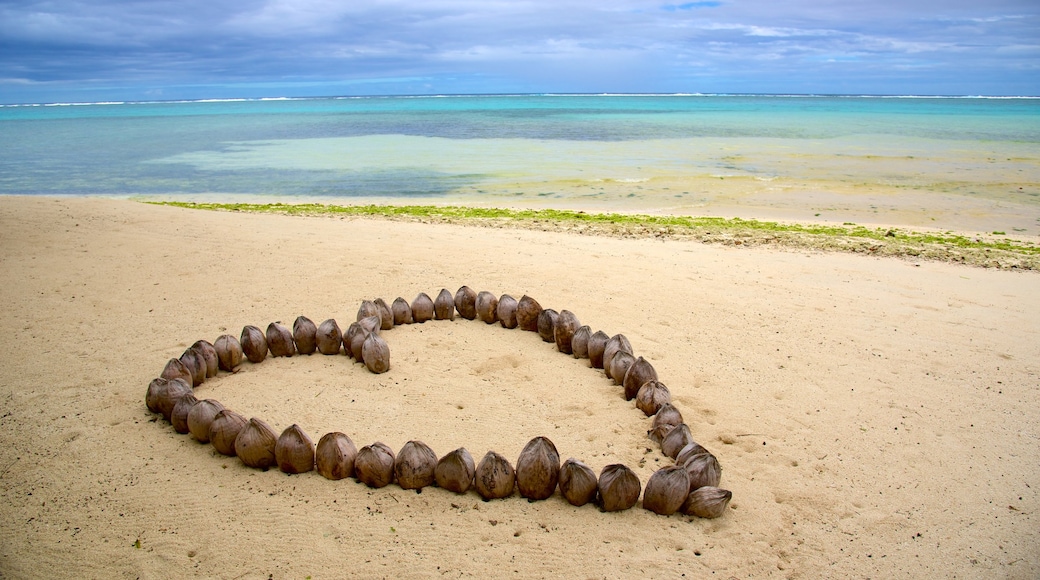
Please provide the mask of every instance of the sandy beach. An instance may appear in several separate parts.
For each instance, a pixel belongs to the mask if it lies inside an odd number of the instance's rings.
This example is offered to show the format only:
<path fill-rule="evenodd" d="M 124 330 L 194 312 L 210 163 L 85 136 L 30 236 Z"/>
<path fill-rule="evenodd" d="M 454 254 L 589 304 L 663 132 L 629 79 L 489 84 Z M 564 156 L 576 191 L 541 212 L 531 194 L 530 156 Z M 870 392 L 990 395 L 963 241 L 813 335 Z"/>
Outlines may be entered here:
<path fill-rule="evenodd" d="M 1037 578 L 1040 567 L 1040 275 L 941 263 L 763 247 L 732 247 L 679 240 L 629 239 L 459 225 L 197 211 L 100 198 L 0 197 L 0 353 L 0 578 L 467 578 L 471 577 L 692 578 Z M 721 519 L 655 515 L 640 506 L 614 514 L 570 505 L 558 494 L 537 503 L 515 496 L 486 503 L 473 491 L 370 489 L 355 481 L 251 469 L 176 431 L 144 406 L 146 385 L 193 342 L 301 316 L 350 324 L 362 300 L 454 291 L 462 285 L 499 294 L 534 296 L 544 307 L 570 310 L 594 330 L 626 334 L 636 353 L 652 362 L 698 441 L 718 457 L 733 500 Z M 459 319 L 398 327 L 383 333 L 391 349 L 391 371 L 376 376 L 345 356 L 315 355 L 270 359 L 206 381 L 195 392 L 281 430 L 296 422 L 316 441 L 326 432 L 343 431 L 360 447 L 380 440 L 396 451 L 409 440 L 423 440 L 439 455 L 464 446 L 478 459 L 491 449 L 514 461 L 527 441 L 541 434 L 597 472 L 610 463 L 626 463 L 645 482 L 658 468 L 673 463 L 645 436 L 651 422 L 603 374 L 527 332 Z"/>

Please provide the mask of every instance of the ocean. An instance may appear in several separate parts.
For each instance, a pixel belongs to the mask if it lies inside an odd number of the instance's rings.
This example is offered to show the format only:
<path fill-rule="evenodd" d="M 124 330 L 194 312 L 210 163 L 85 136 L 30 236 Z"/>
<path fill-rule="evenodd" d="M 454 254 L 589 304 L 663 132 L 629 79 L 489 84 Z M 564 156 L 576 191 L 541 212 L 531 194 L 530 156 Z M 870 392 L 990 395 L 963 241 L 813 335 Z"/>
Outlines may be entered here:
<path fill-rule="evenodd" d="M 835 96 L 694 95 L 519 95 L 281 99 L 0 106 L 0 194 L 98 195 L 172 199 L 238 200 L 245 197 L 282 201 L 302 200 L 347 203 L 379 201 L 418 203 L 461 202 L 503 206 L 526 205 L 711 214 L 741 213 L 742 208 L 839 220 L 842 209 L 879 214 L 878 220 L 912 218 L 913 211 L 941 215 L 949 205 L 1004 206 L 1033 213 L 1016 228 L 1040 216 L 1040 99 Z"/>

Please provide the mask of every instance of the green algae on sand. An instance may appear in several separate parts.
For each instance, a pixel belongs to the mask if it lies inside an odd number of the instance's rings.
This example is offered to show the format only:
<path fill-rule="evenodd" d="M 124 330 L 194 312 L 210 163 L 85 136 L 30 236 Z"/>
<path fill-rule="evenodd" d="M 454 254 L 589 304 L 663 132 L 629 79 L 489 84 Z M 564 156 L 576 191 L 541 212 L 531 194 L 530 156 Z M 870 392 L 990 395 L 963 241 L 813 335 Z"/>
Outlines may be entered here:
<path fill-rule="evenodd" d="M 647 237 L 694 240 L 731 245 L 765 245 L 934 260 L 1003 269 L 1040 270 L 1040 247 L 1034 242 L 1006 237 L 1002 233 L 970 235 L 951 232 L 921 232 L 896 228 L 871 228 L 846 222 L 840 225 L 786 223 L 735 218 L 609 213 L 590 213 L 582 211 L 553 209 L 521 209 L 420 205 L 332 205 L 313 203 L 290 204 L 276 203 L 210 203 L 171 201 L 150 201 L 146 203 L 192 209 L 308 216 L 341 216 L 450 223 L 488 227 L 511 227 L 621 237 Z"/>

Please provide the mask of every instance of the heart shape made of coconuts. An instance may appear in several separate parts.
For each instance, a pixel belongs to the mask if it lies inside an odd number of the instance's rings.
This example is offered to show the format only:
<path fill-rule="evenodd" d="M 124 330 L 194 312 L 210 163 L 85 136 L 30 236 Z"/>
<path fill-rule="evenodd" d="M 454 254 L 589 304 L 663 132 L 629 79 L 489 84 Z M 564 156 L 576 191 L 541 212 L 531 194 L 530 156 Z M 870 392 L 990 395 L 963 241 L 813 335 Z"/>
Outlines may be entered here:
<path fill-rule="evenodd" d="M 225 334 L 212 343 L 199 339 L 179 357 L 170 359 L 159 376 L 148 384 L 145 403 L 150 411 L 161 414 L 178 432 L 212 445 L 221 454 L 238 457 L 247 466 L 264 470 L 276 466 L 287 474 L 315 471 L 331 480 L 353 477 L 374 489 L 395 482 L 402 488 L 420 490 L 432 485 L 463 495 L 473 488 L 485 501 L 519 495 L 532 501 L 546 499 L 558 491 L 575 507 L 594 502 L 605 512 L 631 509 L 643 494 L 642 507 L 662 515 L 681 513 L 710 519 L 723 515 L 733 494 L 718 487 L 722 470 L 715 456 L 697 443 L 650 362 L 634 354 L 631 343 L 622 333 L 611 336 L 582 325 L 572 311 L 543 308 L 536 300 L 526 295 L 519 299 L 463 286 L 453 295 L 443 288 L 434 300 L 421 291 L 410 303 L 399 296 L 391 305 L 380 299 L 362 301 L 355 320 L 343 331 L 333 318 L 316 325 L 303 315 L 296 319 L 291 330 L 274 321 L 263 331 L 251 324 L 244 327 L 239 338 Z M 644 414 L 655 417 L 648 435 L 674 463 L 654 472 L 643 487 L 637 475 L 623 463 L 604 466 L 598 477 L 587 464 L 572 458 L 562 463 L 555 445 L 546 437 L 535 437 L 524 447 L 515 464 L 491 450 L 477 463 L 464 447 L 438 458 L 429 446 L 418 440 L 409 441 L 396 453 L 380 441 L 357 449 L 348 435 L 331 431 L 316 443 L 295 423 L 279 435 L 259 417 L 248 419 L 212 399 L 197 399 L 193 389 L 220 372 L 236 373 L 244 359 L 256 365 L 271 357 L 287 357 L 300 354 L 346 355 L 363 364 L 373 374 L 390 371 L 390 348 L 382 334 L 398 325 L 453 319 L 456 314 L 466 319 L 537 333 L 543 341 L 554 343 L 558 352 L 589 360 L 592 368 L 602 370 Z"/>

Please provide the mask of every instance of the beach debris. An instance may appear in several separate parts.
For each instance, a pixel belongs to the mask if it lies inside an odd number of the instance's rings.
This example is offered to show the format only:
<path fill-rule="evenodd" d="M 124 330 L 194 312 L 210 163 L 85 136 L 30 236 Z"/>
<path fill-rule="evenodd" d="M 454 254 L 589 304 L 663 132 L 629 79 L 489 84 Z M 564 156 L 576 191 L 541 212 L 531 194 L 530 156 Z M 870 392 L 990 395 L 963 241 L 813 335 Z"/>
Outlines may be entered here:
<path fill-rule="evenodd" d="M 637 475 L 629 468 L 622 464 L 611 464 L 603 468 L 598 481 L 598 491 L 601 510 L 606 512 L 626 510 L 634 506 L 638 500 L 641 490 L 641 484 Z"/>
<path fill-rule="evenodd" d="M 464 285 L 459 288 L 454 297 L 454 305 L 460 316 L 469 320 L 473 320 L 477 317 L 476 306 L 476 301 L 477 293 L 470 287 Z"/>
<path fill-rule="evenodd" d="M 453 296 L 446 288 L 442 288 L 434 301 L 434 318 L 437 320 L 454 320 L 455 310 L 455 304 Z"/>
<path fill-rule="evenodd" d="M 293 326 L 292 338 L 298 352 L 302 355 L 309 355 L 314 353 L 317 348 L 317 327 L 308 317 L 300 315 L 295 320 Z"/>
<path fill-rule="evenodd" d="M 604 331 L 600 330 L 592 334 L 588 340 L 588 357 L 590 361 L 590 365 L 594 368 L 603 369 L 603 358 L 606 344 L 610 337 Z"/>
<path fill-rule="evenodd" d="M 284 430 L 278 438 L 274 449 L 276 461 L 280 470 L 288 474 L 296 474 L 308 472 L 314 468 L 315 458 L 314 442 L 302 429 L 299 425 L 294 424 Z"/>
<path fill-rule="evenodd" d="M 444 456 L 438 461 L 434 471 L 435 483 L 440 487 L 456 493 L 464 493 L 472 487 L 475 475 L 475 463 L 470 453 L 464 448 L 459 448 Z"/>
<path fill-rule="evenodd" d="M 482 321 L 488 324 L 492 324 L 498 320 L 497 315 L 498 298 L 492 293 L 488 291 L 479 291 L 476 297 L 475 306 L 477 317 Z"/>
<path fill-rule="evenodd" d="M 703 518 L 716 518 L 722 516 L 732 497 L 732 492 L 717 487 L 705 486 L 691 492 L 681 508 L 682 513 Z"/>
<path fill-rule="evenodd" d="M 541 339 L 545 342 L 555 343 L 555 327 L 559 314 L 556 310 L 549 308 L 542 310 L 537 319 L 537 331 Z"/>
<path fill-rule="evenodd" d="M 368 334 L 362 344 L 362 355 L 361 359 L 370 372 L 380 374 L 388 371 L 390 367 L 390 350 L 386 341 L 379 335 L 373 332 Z"/>
<path fill-rule="evenodd" d="M 509 294 L 503 294 L 498 300 L 496 311 L 496 317 L 504 328 L 510 329 L 514 329 L 518 326 L 517 315 L 518 301 Z"/>
<path fill-rule="evenodd" d="M 402 297 L 397 297 L 392 304 L 391 308 L 394 318 L 395 325 L 412 324 L 414 321 L 411 310 L 410 304 Z"/>
<path fill-rule="evenodd" d="M 325 434 L 318 442 L 315 452 L 315 466 L 318 473 L 329 480 L 338 480 L 353 476 L 355 469 L 355 461 L 358 451 L 350 437 L 341 432 L 331 432 Z"/>
<path fill-rule="evenodd" d="M 223 409 L 217 413 L 211 423 L 208 435 L 210 442 L 217 451 L 223 455 L 232 456 L 236 455 L 235 450 L 235 441 L 238 435 L 248 422 L 243 416 L 229 409 Z"/>
<path fill-rule="evenodd" d="M 259 469 L 267 469 L 276 464 L 275 448 L 278 437 L 274 430 L 265 422 L 260 419 L 253 417 L 241 430 L 235 440 L 235 453 L 244 465 Z"/>
<path fill-rule="evenodd" d="M 327 355 L 338 355 L 341 350 L 343 342 L 340 327 L 335 319 L 327 319 L 320 324 L 316 331 L 315 338 L 317 350 L 322 354 Z"/>
<path fill-rule="evenodd" d="M 653 473 L 647 482 L 643 495 L 643 507 L 660 515 L 671 515 L 680 509 L 686 500 L 690 492 L 690 482 L 688 473 L 682 466 L 670 465 L 662 468 Z"/>
<path fill-rule="evenodd" d="M 223 405 L 217 401 L 212 399 L 202 399 L 192 406 L 188 413 L 187 420 L 190 435 L 201 443 L 208 443 L 210 439 L 210 427 L 217 414 L 224 409 Z"/>
<path fill-rule="evenodd" d="M 475 473 L 475 489 L 484 500 L 499 499 L 507 497 L 513 493 L 515 485 L 515 471 L 507 459 L 503 456 L 493 451 L 488 451 L 477 466 Z"/>
<path fill-rule="evenodd" d="M 515 470 L 517 487 L 521 496 L 533 500 L 539 500 L 546 499 L 554 493 L 559 479 L 560 465 L 560 457 L 554 444 L 546 437 L 539 436 L 532 439 L 523 449 L 517 461 Z"/>
<path fill-rule="evenodd" d="M 575 314 L 569 310 L 564 309 L 559 312 L 556 320 L 553 326 L 554 338 L 558 351 L 564 354 L 572 354 L 572 340 L 575 332 L 582 326 Z"/>
<path fill-rule="evenodd" d="M 412 302 L 411 305 L 412 318 L 415 323 L 423 323 L 434 318 L 435 310 L 433 301 L 425 292 L 420 292 Z"/>
<path fill-rule="evenodd" d="M 238 339 L 231 335 L 226 334 L 218 337 L 214 343 L 214 347 L 217 353 L 219 369 L 229 372 L 237 372 L 238 368 L 243 360 L 244 353 L 241 345 Z"/>
<path fill-rule="evenodd" d="M 538 332 L 538 319 L 543 309 L 537 300 L 525 294 L 518 302 L 516 314 L 518 326 L 521 330 Z"/>
<path fill-rule="evenodd" d="M 395 457 L 393 451 L 385 444 L 380 442 L 364 446 L 358 450 L 354 465 L 354 475 L 357 480 L 373 488 L 381 488 L 393 482 Z"/>
<path fill-rule="evenodd" d="M 187 421 L 187 415 L 198 400 L 193 393 L 187 393 L 178 398 L 171 412 L 170 421 L 176 432 L 180 434 L 185 434 L 189 433 Z"/>
<path fill-rule="evenodd" d="M 267 355 L 268 349 L 266 338 L 264 334 L 258 327 L 251 325 L 246 325 L 242 331 L 240 339 L 241 346 L 246 357 L 251 363 L 257 364 L 264 361 Z"/>
<path fill-rule="evenodd" d="M 421 441 L 412 440 L 407 442 L 397 454 L 394 465 L 394 474 L 398 484 L 403 489 L 414 489 L 419 490 L 434 483 L 435 478 L 435 470 L 438 462 L 436 454 L 428 445 Z"/>
<path fill-rule="evenodd" d="M 639 389 L 636 395 L 636 405 L 639 410 L 643 411 L 646 416 L 651 416 L 657 413 L 664 404 L 670 403 L 671 398 L 669 389 L 662 383 L 655 378 L 644 383 Z M 630 367 L 629 374 L 632 372 Z"/>
<path fill-rule="evenodd" d="M 577 506 L 582 506 L 595 499 L 598 489 L 598 481 L 594 472 L 587 464 L 569 457 L 560 468 L 558 483 L 561 493 L 570 504 Z"/>
<path fill-rule="evenodd" d="M 292 357 L 296 352 L 296 348 L 292 333 L 284 326 L 277 322 L 273 322 L 268 325 L 266 332 L 266 338 L 269 350 L 272 357 Z"/>

